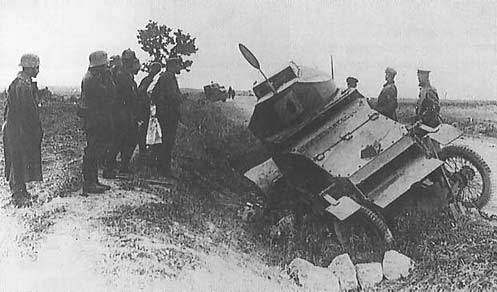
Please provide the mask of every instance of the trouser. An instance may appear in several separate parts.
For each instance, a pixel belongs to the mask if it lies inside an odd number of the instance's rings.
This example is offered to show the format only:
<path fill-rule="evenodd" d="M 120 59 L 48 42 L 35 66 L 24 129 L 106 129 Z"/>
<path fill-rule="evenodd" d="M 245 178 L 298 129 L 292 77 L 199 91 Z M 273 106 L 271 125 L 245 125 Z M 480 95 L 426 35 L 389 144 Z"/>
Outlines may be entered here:
<path fill-rule="evenodd" d="M 121 170 L 128 169 L 130 160 L 138 142 L 138 129 L 136 124 L 132 118 L 131 114 L 124 113 L 119 116 L 117 116 L 117 120 L 114 121 L 115 128 L 114 128 L 112 136 L 112 142 L 107 152 L 106 164 L 106 168 L 111 169 L 115 168 L 117 155 L 120 154 L 121 158 Z"/>
<path fill-rule="evenodd" d="M 9 186 L 13 197 L 14 196 L 19 195 L 24 193 L 27 191 L 26 188 L 25 178 L 24 167 L 22 160 L 18 157 L 10 157 L 11 168 L 10 166 L 9 182 Z"/>
<path fill-rule="evenodd" d="M 83 178 L 84 182 L 97 182 L 98 172 L 98 163 L 103 160 L 108 143 L 108 134 L 102 129 L 86 129 L 86 138 L 87 144 L 84 150 L 83 160 L 82 167 Z"/>
<path fill-rule="evenodd" d="M 158 151 L 157 155 L 159 165 L 158 167 L 160 171 L 170 171 L 171 169 L 172 152 L 175 142 L 178 124 L 179 124 L 179 110 L 173 108 L 167 107 L 157 107 L 157 115 L 159 123 L 161 128 L 162 138 L 162 143 Z"/>
<path fill-rule="evenodd" d="M 146 138 L 150 117 L 150 107 L 149 105 L 145 105 L 141 110 L 142 112 L 141 119 L 143 122 L 138 128 L 138 142 L 140 156 L 146 153 Z"/>

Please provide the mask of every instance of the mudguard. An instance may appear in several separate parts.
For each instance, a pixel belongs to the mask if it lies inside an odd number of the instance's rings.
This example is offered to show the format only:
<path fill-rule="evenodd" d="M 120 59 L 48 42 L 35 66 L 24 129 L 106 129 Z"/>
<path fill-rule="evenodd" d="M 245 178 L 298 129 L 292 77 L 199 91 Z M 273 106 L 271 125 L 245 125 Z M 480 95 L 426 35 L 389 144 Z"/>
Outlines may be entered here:
<path fill-rule="evenodd" d="M 280 171 L 275 163 L 272 158 L 271 158 L 247 171 L 244 175 L 258 186 L 265 195 L 277 181 L 283 177 L 283 175 Z"/>
<path fill-rule="evenodd" d="M 428 134 L 429 137 L 444 146 L 452 142 L 457 139 L 463 135 L 462 131 L 450 125 L 446 124 L 442 124 L 438 127 L 438 130 L 434 132 Z"/>

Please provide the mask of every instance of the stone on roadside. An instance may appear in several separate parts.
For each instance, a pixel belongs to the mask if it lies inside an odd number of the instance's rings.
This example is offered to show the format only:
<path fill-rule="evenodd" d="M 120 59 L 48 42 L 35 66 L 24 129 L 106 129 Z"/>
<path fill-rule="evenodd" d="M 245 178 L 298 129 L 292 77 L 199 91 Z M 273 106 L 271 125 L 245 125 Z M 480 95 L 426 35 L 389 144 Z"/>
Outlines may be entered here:
<path fill-rule="evenodd" d="M 390 250 L 385 253 L 383 261 L 383 273 L 385 277 L 389 280 L 396 280 L 402 277 L 407 277 L 414 263 L 412 259 L 394 250 Z"/>
<path fill-rule="evenodd" d="M 359 285 L 357 279 L 356 271 L 354 265 L 351 260 L 349 254 L 343 254 L 334 258 L 330 265 L 328 267 L 337 277 L 339 280 L 341 289 L 346 291 L 351 290 L 357 289 Z"/>
<path fill-rule="evenodd" d="M 295 258 L 289 265 L 288 270 L 289 275 L 296 280 L 297 284 L 301 285 L 305 289 L 309 291 L 332 292 L 336 292 L 340 291 L 340 287 L 338 278 L 327 268 L 319 267 L 314 266 L 313 264 L 303 259 L 299 258 Z"/>
<path fill-rule="evenodd" d="M 356 264 L 356 270 L 358 282 L 362 289 L 370 288 L 377 284 L 381 282 L 383 278 L 383 272 L 381 263 L 365 263 L 363 264 Z"/>

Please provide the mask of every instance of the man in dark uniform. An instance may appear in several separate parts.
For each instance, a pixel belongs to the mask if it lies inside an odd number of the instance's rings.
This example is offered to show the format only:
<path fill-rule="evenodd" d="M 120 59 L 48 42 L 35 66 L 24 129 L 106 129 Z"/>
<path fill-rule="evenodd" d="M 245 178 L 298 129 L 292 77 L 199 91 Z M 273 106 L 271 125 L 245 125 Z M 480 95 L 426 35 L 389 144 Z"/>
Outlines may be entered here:
<path fill-rule="evenodd" d="M 160 77 L 157 84 L 152 92 L 152 102 L 157 106 L 157 116 L 161 129 L 163 142 L 158 154 L 159 166 L 158 173 L 162 176 L 172 176 L 171 167 L 171 156 L 175 141 L 177 129 L 180 117 L 180 106 L 183 99 L 177 82 L 176 75 L 180 73 L 181 67 L 181 60 L 178 56 L 173 58 L 169 58 L 166 63 L 166 70 Z"/>
<path fill-rule="evenodd" d="M 137 114 L 137 93 L 137 85 L 133 78 L 138 72 L 140 68 L 140 64 L 134 52 L 130 49 L 124 50 L 121 57 L 122 67 L 117 69 L 113 76 L 116 87 L 116 98 L 113 107 L 112 117 L 115 127 L 112 145 L 108 152 L 108 156 L 104 173 L 104 178 L 115 178 L 114 167 L 115 169 L 117 156 L 120 152 L 121 159 L 120 173 L 129 173 L 129 163 L 132 155 L 137 144 L 138 127 Z"/>
<path fill-rule="evenodd" d="M 420 89 L 419 97 L 417 103 L 416 109 L 416 113 L 417 119 L 422 121 L 425 124 L 431 127 L 437 127 L 441 123 L 440 112 L 440 105 L 439 98 L 437 92 L 435 88 L 431 86 L 429 79 L 429 75 L 430 71 L 426 70 L 418 70 L 417 73 Z"/>
<path fill-rule="evenodd" d="M 347 89 L 351 89 L 353 88 L 355 89 L 357 87 L 358 79 L 357 79 L 353 77 L 347 77 L 346 80 L 347 85 Z"/>
<path fill-rule="evenodd" d="M 387 67 L 385 71 L 385 78 L 386 82 L 383 87 L 378 97 L 377 103 L 375 109 L 382 114 L 391 119 L 397 121 L 396 109 L 398 105 L 397 96 L 397 89 L 395 84 L 394 79 L 397 73 L 393 68 Z"/>
<path fill-rule="evenodd" d="M 7 102 L 4 114 L 5 123 L 3 127 L 4 150 L 5 166 L 5 174 L 6 178 L 9 182 L 9 186 L 12 194 L 12 202 L 15 207 L 25 207 L 30 206 L 35 198 L 28 193 L 26 187 L 26 182 L 35 181 L 42 181 L 41 156 L 41 143 L 43 134 L 37 105 L 35 88 L 32 79 L 38 75 L 40 62 L 39 57 L 33 54 L 26 54 L 21 57 L 20 65 L 22 70 L 10 85 L 8 89 Z"/>
<path fill-rule="evenodd" d="M 83 195 L 90 193 L 101 193 L 111 188 L 109 186 L 101 184 L 98 180 L 98 163 L 103 161 L 105 155 L 105 151 L 111 142 L 112 124 L 112 120 L 110 114 L 113 100 L 115 96 L 115 86 L 108 68 L 108 62 L 107 53 L 103 51 L 97 51 L 90 54 L 89 59 L 90 64 L 87 72 L 82 80 L 81 91 L 81 104 L 80 115 L 83 119 L 86 136 L 87 144 L 84 150 L 82 170 L 83 176 Z"/>
<path fill-rule="evenodd" d="M 139 124 L 138 143 L 140 156 L 144 156 L 146 152 L 146 145 L 145 141 L 149 122 L 150 114 L 150 98 L 148 94 L 148 90 L 155 76 L 160 72 L 162 65 L 158 62 L 154 62 L 149 66 L 149 71 L 147 76 L 143 78 L 138 87 L 139 105 L 138 104 L 139 110 L 138 116 Z"/>

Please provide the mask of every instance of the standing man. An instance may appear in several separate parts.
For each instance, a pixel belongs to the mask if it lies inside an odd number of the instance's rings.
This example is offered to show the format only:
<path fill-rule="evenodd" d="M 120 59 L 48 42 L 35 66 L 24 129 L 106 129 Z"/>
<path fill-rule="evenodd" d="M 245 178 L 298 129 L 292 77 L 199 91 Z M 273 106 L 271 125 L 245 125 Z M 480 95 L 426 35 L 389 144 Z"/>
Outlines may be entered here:
<path fill-rule="evenodd" d="M 43 135 L 38 109 L 37 103 L 35 99 L 36 95 L 32 79 L 38 75 L 40 61 L 38 56 L 33 54 L 25 54 L 21 57 L 20 64 L 22 70 L 10 85 L 8 89 L 7 102 L 5 110 L 5 123 L 3 129 L 5 168 L 5 175 L 9 183 L 10 190 L 12 194 L 12 202 L 14 206 L 18 208 L 30 206 L 36 197 L 29 194 L 26 188 L 26 182 L 35 181 L 42 181 L 41 156 L 41 143 Z"/>
<path fill-rule="evenodd" d="M 375 108 L 378 112 L 391 119 L 397 121 L 396 109 L 398 105 L 397 96 L 397 89 L 395 84 L 394 79 L 397 73 L 393 68 L 387 67 L 385 71 L 385 78 L 386 82 L 383 87 L 378 97 L 377 103 Z"/>
<path fill-rule="evenodd" d="M 98 163 L 103 161 L 106 150 L 111 142 L 112 124 L 112 120 L 110 114 L 113 100 L 115 96 L 115 85 L 111 77 L 110 71 L 108 67 L 108 59 L 106 51 L 95 51 L 89 55 L 89 68 L 82 81 L 81 90 L 81 104 L 80 115 L 83 119 L 87 143 L 84 150 L 82 170 L 83 176 L 83 195 L 85 196 L 89 193 L 102 193 L 111 187 L 101 184 L 98 180 Z"/>
<path fill-rule="evenodd" d="M 134 75 L 138 73 L 140 66 L 139 60 L 135 57 L 135 52 L 130 49 L 124 50 L 121 57 L 122 67 L 117 69 L 113 76 L 114 81 L 116 85 L 116 99 L 114 105 L 112 116 L 115 128 L 112 145 L 108 152 L 108 160 L 106 163 L 106 170 L 104 173 L 104 178 L 115 178 L 114 167 L 115 169 L 117 155 L 120 153 L 121 158 L 120 173 L 130 173 L 129 164 L 133 153 L 138 141 L 138 131 L 137 110 L 138 96 L 137 85 L 134 79 Z"/>
<path fill-rule="evenodd" d="M 417 103 L 416 109 L 416 113 L 417 119 L 422 121 L 426 125 L 433 127 L 437 127 L 441 123 L 440 112 L 440 105 L 439 98 L 437 92 L 435 88 L 431 86 L 429 79 L 429 75 L 430 71 L 426 70 L 420 70 L 418 69 L 417 73 L 420 89 L 419 97 Z"/>
<path fill-rule="evenodd" d="M 353 77 L 347 77 L 346 80 L 347 85 L 347 89 L 355 89 L 357 87 L 358 79 L 357 79 Z"/>
<path fill-rule="evenodd" d="M 143 78 L 138 87 L 139 103 L 139 112 L 138 117 L 139 123 L 138 138 L 139 142 L 138 143 L 140 156 L 144 157 L 146 150 L 146 136 L 149 122 L 150 114 L 150 106 L 151 102 L 150 98 L 148 94 L 148 89 L 155 77 L 160 71 L 162 66 L 160 62 L 154 62 L 149 66 L 149 71 L 147 76 Z"/>
<path fill-rule="evenodd" d="M 171 165 L 172 156 L 171 156 L 175 141 L 177 129 L 180 117 L 180 106 L 182 102 L 182 96 L 177 82 L 176 75 L 180 73 L 181 67 L 181 58 L 177 57 L 167 59 L 166 64 L 166 70 L 160 77 L 156 86 L 152 92 L 152 102 L 157 106 L 157 116 L 161 129 L 163 142 L 158 154 L 159 166 L 158 171 L 159 175 L 167 177 L 172 176 Z"/>

